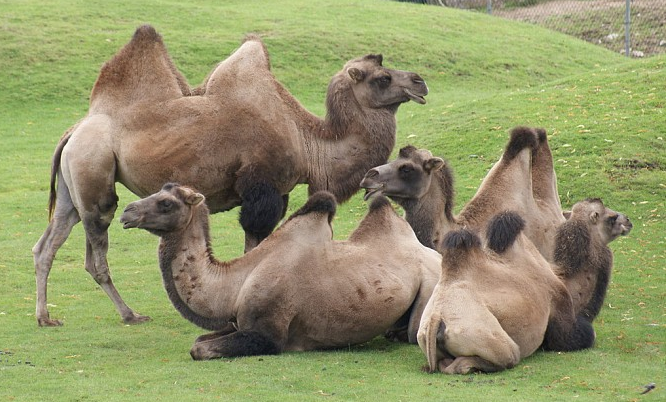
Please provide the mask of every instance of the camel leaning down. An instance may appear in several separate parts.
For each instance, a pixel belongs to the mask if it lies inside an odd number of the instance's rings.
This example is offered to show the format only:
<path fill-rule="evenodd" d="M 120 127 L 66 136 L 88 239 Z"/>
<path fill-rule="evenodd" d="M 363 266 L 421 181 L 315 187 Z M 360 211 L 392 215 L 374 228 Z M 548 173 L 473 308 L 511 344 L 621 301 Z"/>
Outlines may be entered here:
<path fill-rule="evenodd" d="M 50 318 L 47 308 L 47 280 L 56 254 L 76 224 L 82 220 L 86 238 L 85 268 L 108 295 L 125 323 L 139 323 L 150 319 L 134 312 L 123 300 L 112 282 L 107 261 L 108 233 L 118 202 L 115 183 L 119 182 L 141 198 L 156 193 L 165 183 L 174 181 L 192 186 L 205 195 L 212 214 L 240 206 L 239 220 L 245 232 L 245 250 L 249 251 L 271 233 L 286 211 L 289 192 L 299 183 L 308 183 L 310 195 L 322 189 L 333 193 L 337 202 L 345 202 L 359 189 L 358 183 L 369 168 L 386 162 L 395 144 L 396 128 L 395 114 L 400 104 L 411 101 L 424 105 L 428 89 L 423 79 L 414 73 L 384 68 L 382 55 L 368 55 L 348 61 L 331 79 L 326 96 L 326 116 L 323 120 L 307 111 L 272 75 L 266 47 L 258 37 L 252 35 L 228 58 L 217 65 L 200 87 L 191 89 L 170 58 L 159 34 L 149 25 L 137 29 L 131 41 L 103 66 L 92 90 L 88 114 L 63 134 L 55 150 L 51 171 L 48 227 L 33 249 L 37 289 L 36 316 L 39 326 L 61 325 L 61 321 Z"/>
<path fill-rule="evenodd" d="M 396 160 L 369 170 L 360 184 L 367 191 L 366 196 L 381 193 L 398 203 L 405 211 L 405 217 L 422 243 L 428 247 L 438 249 L 447 232 L 464 227 L 477 231 L 483 238 L 486 223 L 496 214 L 510 210 L 519 211 L 526 224 L 525 233 L 546 258 L 550 259 L 556 227 L 565 220 L 562 214 L 552 156 L 544 129 L 518 126 L 510 130 L 510 138 L 500 159 L 489 171 L 473 198 L 466 204 L 458 215 L 454 216 L 454 183 L 452 171 L 442 158 L 434 157 L 430 151 L 409 146 L 402 148 Z"/>
<path fill-rule="evenodd" d="M 408 223 L 397 215 L 386 198 L 378 197 L 370 203 L 369 212 L 346 241 L 333 241 L 331 223 L 336 207 L 335 197 L 327 192 L 317 192 L 281 226 L 254 249 L 241 257 L 227 262 L 215 260 L 210 247 L 208 219 L 209 213 L 203 195 L 185 186 L 167 184 L 157 193 L 128 205 L 120 219 L 125 228 L 140 228 L 160 236 L 159 263 L 168 297 L 181 315 L 196 325 L 216 332 L 199 337 L 190 351 L 195 360 L 342 347 L 367 341 L 391 329 L 407 325 L 409 341 L 415 342 L 421 314 L 438 279 L 442 256 L 420 244 Z"/>
<path fill-rule="evenodd" d="M 497 215 L 489 221 L 484 240 L 468 229 L 453 230 L 444 239 L 441 277 L 423 314 L 418 335 L 418 342 L 428 361 L 427 372 L 439 371 L 451 374 L 464 374 L 474 371 L 494 372 L 510 368 L 541 347 L 547 350 L 570 351 L 592 347 L 596 338 L 592 323 L 603 302 L 612 266 L 611 252 L 606 244 L 619 236 L 628 234 L 632 227 L 627 217 L 605 207 L 599 199 L 588 199 L 574 205 L 569 220 L 557 228 L 555 265 L 550 264 L 523 233 L 525 222 L 516 212 L 507 212 Z"/>

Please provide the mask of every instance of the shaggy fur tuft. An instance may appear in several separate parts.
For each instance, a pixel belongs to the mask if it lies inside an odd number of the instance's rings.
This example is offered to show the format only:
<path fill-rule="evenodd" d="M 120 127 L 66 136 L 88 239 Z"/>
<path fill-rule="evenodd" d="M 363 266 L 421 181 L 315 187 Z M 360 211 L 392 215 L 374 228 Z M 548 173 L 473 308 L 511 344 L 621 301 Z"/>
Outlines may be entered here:
<path fill-rule="evenodd" d="M 243 192 L 242 197 L 242 207 L 239 214 L 239 222 L 246 233 L 250 233 L 259 239 L 263 239 L 271 233 L 283 215 L 286 207 L 281 195 L 274 186 L 264 182 L 257 182 Z"/>
<path fill-rule="evenodd" d="M 523 149 L 528 148 L 535 149 L 538 144 L 534 129 L 527 127 L 519 126 L 512 129 L 510 133 L 510 139 L 503 155 L 502 160 L 506 163 L 514 159 Z"/>
<path fill-rule="evenodd" d="M 518 213 L 511 211 L 507 211 L 496 215 L 490 220 L 487 226 L 487 242 L 488 248 L 499 254 L 502 253 L 513 244 L 518 236 L 525 227 L 525 221 Z"/>
<path fill-rule="evenodd" d="M 265 335 L 257 331 L 239 331 L 226 335 L 223 339 L 215 348 L 215 351 L 220 353 L 225 357 L 235 357 L 265 355 L 275 355 L 280 353 L 281 351 L 278 345 Z M 191 355 L 194 360 L 199 360 L 200 358 L 191 352 Z"/>
<path fill-rule="evenodd" d="M 576 322 L 568 329 L 564 328 L 559 321 L 555 320 L 549 321 L 542 346 L 543 350 L 556 351 L 574 351 L 589 348 L 593 346 L 595 342 L 595 332 L 590 321 L 581 316 L 576 316 Z"/>
<path fill-rule="evenodd" d="M 335 198 L 332 194 L 326 191 L 319 191 L 308 198 L 307 202 L 298 210 L 291 215 L 288 220 L 292 219 L 295 217 L 313 213 L 328 213 L 328 220 L 330 224 L 335 215 L 337 206 Z"/>

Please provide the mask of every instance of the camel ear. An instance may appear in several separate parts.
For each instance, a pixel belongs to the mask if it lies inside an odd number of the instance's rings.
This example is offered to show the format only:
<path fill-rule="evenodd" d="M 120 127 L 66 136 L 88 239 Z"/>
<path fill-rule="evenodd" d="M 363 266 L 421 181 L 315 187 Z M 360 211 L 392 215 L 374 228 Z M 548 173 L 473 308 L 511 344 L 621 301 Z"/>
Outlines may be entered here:
<path fill-rule="evenodd" d="M 444 166 L 444 160 L 438 157 L 434 157 L 424 162 L 424 170 L 428 172 L 436 171 L 440 169 Z"/>
<path fill-rule="evenodd" d="M 562 213 L 563 217 L 567 220 L 569 220 L 572 214 L 572 211 L 562 211 Z"/>
<path fill-rule="evenodd" d="M 595 211 L 589 215 L 590 222 L 593 224 L 596 224 L 598 220 L 599 216 L 599 213 Z"/>
<path fill-rule="evenodd" d="M 364 73 L 360 70 L 357 68 L 352 67 L 347 70 L 347 71 L 349 75 L 353 80 L 353 81 L 358 82 L 362 81 L 364 78 Z"/>
<path fill-rule="evenodd" d="M 203 195 L 199 193 L 192 193 L 185 199 L 186 204 L 191 205 L 197 205 L 204 201 L 205 199 L 204 195 Z"/>

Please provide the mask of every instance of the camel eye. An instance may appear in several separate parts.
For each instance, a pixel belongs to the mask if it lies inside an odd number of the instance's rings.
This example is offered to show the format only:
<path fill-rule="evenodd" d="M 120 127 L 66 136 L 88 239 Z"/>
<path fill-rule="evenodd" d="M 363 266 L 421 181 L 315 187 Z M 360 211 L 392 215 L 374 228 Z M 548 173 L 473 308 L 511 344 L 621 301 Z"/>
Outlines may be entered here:
<path fill-rule="evenodd" d="M 399 171 L 402 175 L 406 175 L 410 174 L 413 170 L 413 167 L 409 165 L 404 165 L 400 167 L 399 166 Z"/>
<path fill-rule="evenodd" d="M 391 76 L 386 75 L 388 76 L 383 76 L 378 78 L 377 81 L 378 85 L 381 87 L 386 87 L 390 85 L 391 81 Z"/>
<path fill-rule="evenodd" d="M 172 208 L 174 203 L 170 200 L 162 200 L 157 203 L 158 207 L 158 211 L 161 213 L 165 213 L 169 212 Z"/>

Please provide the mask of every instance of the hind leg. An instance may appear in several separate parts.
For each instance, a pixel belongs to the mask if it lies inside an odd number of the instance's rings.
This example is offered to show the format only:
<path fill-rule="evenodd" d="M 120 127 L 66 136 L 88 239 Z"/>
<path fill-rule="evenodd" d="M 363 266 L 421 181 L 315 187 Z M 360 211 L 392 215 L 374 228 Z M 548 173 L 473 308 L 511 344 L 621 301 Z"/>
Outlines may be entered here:
<path fill-rule="evenodd" d="M 48 278 L 56 253 L 69 236 L 73 227 L 80 221 L 79 216 L 72 203 L 67 187 L 62 183 L 58 189 L 57 201 L 53 216 L 44 233 L 32 249 L 35 269 L 37 302 L 36 303 L 36 318 L 39 326 L 57 326 L 62 325 L 61 321 L 50 318 L 47 308 L 47 286 Z"/>
<path fill-rule="evenodd" d="M 239 221 L 245 232 L 245 251 L 246 253 L 254 248 L 265 238 L 269 236 L 278 223 L 285 215 L 289 198 L 289 194 L 281 195 L 273 185 L 262 182 L 251 184 L 242 194 L 242 203 L 239 217 Z"/>
<path fill-rule="evenodd" d="M 125 324 L 136 324 L 150 320 L 150 317 L 137 314 L 126 304 L 115 287 L 110 274 L 107 259 L 108 245 L 108 228 L 113 218 L 117 205 L 117 197 L 112 187 L 95 205 L 92 210 L 81 214 L 83 224 L 86 234 L 86 249 L 85 268 L 108 295 Z"/>

